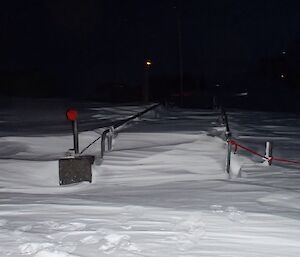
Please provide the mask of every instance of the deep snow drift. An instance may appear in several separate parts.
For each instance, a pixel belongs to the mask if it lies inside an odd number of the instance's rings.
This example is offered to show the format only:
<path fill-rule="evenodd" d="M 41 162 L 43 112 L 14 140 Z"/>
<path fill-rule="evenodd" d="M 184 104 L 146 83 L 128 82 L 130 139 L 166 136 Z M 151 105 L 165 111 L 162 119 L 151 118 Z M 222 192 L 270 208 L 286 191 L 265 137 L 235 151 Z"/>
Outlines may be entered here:
<path fill-rule="evenodd" d="M 299 166 L 276 163 L 271 166 L 264 164 L 262 160 L 242 150 L 232 157 L 232 166 L 235 171 L 241 170 L 242 177 L 229 179 L 224 172 L 226 145 L 223 139 L 224 128 L 218 121 L 218 112 L 203 110 L 186 110 L 171 108 L 161 108 L 148 114 L 117 131 L 113 151 L 105 153 L 101 166 L 93 165 L 93 182 L 60 187 L 58 183 L 58 161 L 72 145 L 70 124 L 64 120 L 65 103 L 57 102 L 40 102 L 21 103 L 0 111 L 0 125 L 1 129 L 0 148 L 0 256 L 70 257 L 109 256 L 176 257 L 220 256 L 225 257 L 271 257 L 300 256 L 300 171 Z M 264 153 L 264 141 L 274 141 L 274 155 L 284 158 L 300 160 L 300 119 L 295 115 L 256 112 L 232 111 L 228 116 L 235 139 L 259 152 Z M 79 111 L 80 145 L 81 150 L 101 134 L 100 127 L 143 110 L 145 106 L 106 106 L 95 103 L 75 103 Z M 100 146 L 100 142 L 88 149 L 87 153 L 99 156 Z"/>

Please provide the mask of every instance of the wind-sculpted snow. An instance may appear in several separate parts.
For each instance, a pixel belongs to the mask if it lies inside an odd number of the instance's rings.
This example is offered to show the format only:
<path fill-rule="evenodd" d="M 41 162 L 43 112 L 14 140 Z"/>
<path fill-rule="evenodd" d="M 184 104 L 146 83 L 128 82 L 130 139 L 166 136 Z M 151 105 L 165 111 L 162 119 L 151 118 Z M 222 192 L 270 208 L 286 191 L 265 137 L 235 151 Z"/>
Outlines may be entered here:
<path fill-rule="evenodd" d="M 297 166 L 277 165 L 268 166 L 260 159 L 240 150 L 232 158 L 232 171 L 234 176 L 230 179 L 224 172 L 226 145 L 224 141 L 224 127 L 219 123 L 218 112 L 203 110 L 187 110 L 161 107 L 134 121 L 117 131 L 112 152 L 106 152 L 100 166 L 93 165 L 93 182 L 62 186 L 58 185 L 58 160 L 73 145 L 70 125 L 62 118 L 56 118 L 54 114 L 65 105 L 39 101 L 28 104 L 27 112 L 32 114 L 24 118 L 26 130 L 9 129 L 16 114 L 22 104 L 18 103 L 8 110 L 1 110 L 2 136 L 0 140 L 0 256 L 67 257 L 96 257 L 100 256 L 127 257 L 196 257 L 200 256 L 229 257 L 299 257 L 300 219 L 300 170 Z M 300 122 L 297 116 L 269 113 L 229 111 L 229 122 L 235 139 L 263 153 L 265 140 L 274 141 L 274 154 L 299 160 L 300 152 L 299 132 Z M 79 123 L 83 125 L 80 135 L 80 144 L 81 149 L 101 135 L 101 125 L 122 119 L 142 110 L 142 106 L 110 106 L 94 103 L 79 103 L 84 109 Z M 99 155 L 100 145 L 96 143 L 87 150 L 87 154 Z M 45 117 L 40 117 L 40 111 L 31 107 L 41 105 Z M 51 126 L 41 128 L 40 119 Z M 59 106 L 55 110 L 46 106 Z"/>
<path fill-rule="evenodd" d="M 300 123 L 299 114 L 285 113 L 274 113 L 237 111 L 235 112 L 229 113 L 229 121 L 234 135 L 243 142 L 250 146 L 252 146 L 263 154 L 264 154 L 265 141 L 270 141 L 274 143 L 274 148 L 273 152 L 274 156 L 279 156 L 283 158 L 294 160 L 300 160 L 300 135 L 299 131 Z"/>

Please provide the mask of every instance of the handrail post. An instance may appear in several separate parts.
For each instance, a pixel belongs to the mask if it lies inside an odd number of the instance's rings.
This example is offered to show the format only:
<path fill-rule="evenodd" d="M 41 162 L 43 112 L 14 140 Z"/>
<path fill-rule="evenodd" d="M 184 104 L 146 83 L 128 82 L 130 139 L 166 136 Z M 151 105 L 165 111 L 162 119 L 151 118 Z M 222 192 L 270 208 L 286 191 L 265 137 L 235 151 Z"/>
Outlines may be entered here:
<path fill-rule="evenodd" d="M 267 141 L 266 143 L 265 158 L 267 161 L 270 166 L 272 163 L 272 149 L 273 147 L 272 142 Z"/>
<path fill-rule="evenodd" d="M 109 129 L 108 138 L 108 149 L 106 150 L 111 151 L 112 151 L 112 147 L 114 134 L 114 128 L 112 125 Z"/>
<path fill-rule="evenodd" d="M 222 107 L 222 112 L 225 125 L 226 128 L 225 132 L 225 136 L 227 144 L 227 154 L 226 159 L 225 170 L 227 174 L 230 174 L 231 156 L 231 151 L 232 149 L 230 139 L 231 141 L 231 132 L 229 127 L 228 118 L 226 113 L 224 109 Z"/>
<path fill-rule="evenodd" d="M 73 120 L 75 121 L 72 121 L 73 134 L 74 150 L 74 151 L 76 155 L 79 154 L 79 146 L 78 131 L 77 120 Z"/>
<path fill-rule="evenodd" d="M 101 150 L 100 157 L 103 158 L 105 150 L 105 140 L 107 135 L 110 131 L 110 129 L 106 129 L 102 132 L 101 139 Z"/>
<path fill-rule="evenodd" d="M 224 115 L 224 120 L 226 128 L 226 132 L 224 133 L 226 133 L 226 137 L 228 138 L 231 137 L 231 134 L 229 126 L 227 114 L 225 112 Z"/>
<path fill-rule="evenodd" d="M 72 122 L 73 140 L 74 147 L 74 151 L 75 155 L 78 155 L 79 153 L 79 146 L 78 133 L 78 129 L 77 122 L 78 114 L 76 110 L 74 109 L 69 109 L 68 111 L 67 109 L 66 115 L 67 119 Z"/>
<path fill-rule="evenodd" d="M 227 174 L 230 174 L 230 170 L 231 158 L 231 145 L 228 139 L 227 142 L 227 152 L 226 163 L 225 170 Z"/>

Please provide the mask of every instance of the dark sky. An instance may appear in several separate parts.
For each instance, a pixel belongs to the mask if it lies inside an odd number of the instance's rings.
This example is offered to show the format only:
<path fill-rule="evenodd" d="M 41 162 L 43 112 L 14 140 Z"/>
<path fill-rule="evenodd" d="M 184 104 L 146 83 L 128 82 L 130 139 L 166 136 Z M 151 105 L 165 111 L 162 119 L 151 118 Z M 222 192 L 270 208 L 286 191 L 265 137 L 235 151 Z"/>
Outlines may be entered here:
<path fill-rule="evenodd" d="M 179 64 L 178 57 L 178 21 L 182 22 L 181 27 L 183 62 L 183 70 L 186 78 L 190 77 L 198 81 L 205 81 L 206 85 L 217 83 L 241 83 L 258 64 L 261 59 L 275 57 L 285 50 L 300 37 L 299 1 L 253 0 L 181 0 L 181 8 L 176 0 L 54 0 L 50 1 L 42 0 L 11 0 L 1 4 L 0 72 L 2 77 L 8 74 L 32 74 L 29 76 L 39 76 L 40 80 L 67 88 L 74 87 L 88 87 L 92 89 L 104 83 L 122 83 L 138 85 L 144 82 L 143 61 L 149 57 L 153 62 L 152 77 L 178 77 Z"/>

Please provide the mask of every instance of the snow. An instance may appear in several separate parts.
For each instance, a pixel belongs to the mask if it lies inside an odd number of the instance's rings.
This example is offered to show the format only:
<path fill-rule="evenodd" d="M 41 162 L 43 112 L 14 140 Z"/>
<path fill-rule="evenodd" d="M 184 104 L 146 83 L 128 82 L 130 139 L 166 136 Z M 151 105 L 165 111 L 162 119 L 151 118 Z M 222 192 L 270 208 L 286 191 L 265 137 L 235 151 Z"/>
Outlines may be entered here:
<path fill-rule="evenodd" d="M 231 157 L 231 178 L 225 172 L 226 144 L 223 139 L 224 127 L 218 122 L 218 113 L 210 110 L 163 108 L 153 111 L 117 130 L 112 152 L 106 152 L 101 165 L 92 165 L 93 181 L 59 187 L 58 172 L 58 161 L 72 146 L 71 125 L 63 119 L 67 104 L 60 101 L 24 101 L 25 109 L 20 102 L 0 111 L 0 123 L 1 131 L 0 146 L 0 256 L 69 257 L 111 256 L 178 257 L 216 256 L 225 257 L 298 257 L 300 253 L 299 239 L 300 235 L 300 166 L 282 164 L 274 162 L 272 166 L 266 165 L 260 158 L 240 149 Z M 294 114 L 251 112 L 233 110 L 228 113 L 230 125 L 236 141 L 263 154 L 266 140 L 274 143 L 273 155 L 294 160 L 300 160 L 300 119 Z M 110 106 L 97 103 L 74 103 L 79 112 L 80 146 L 81 150 L 101 134 L 101 128 L 144 109 L 145 106 Z M 100 141 L 88 149 L 85 154 L 100 155 Z"/>

